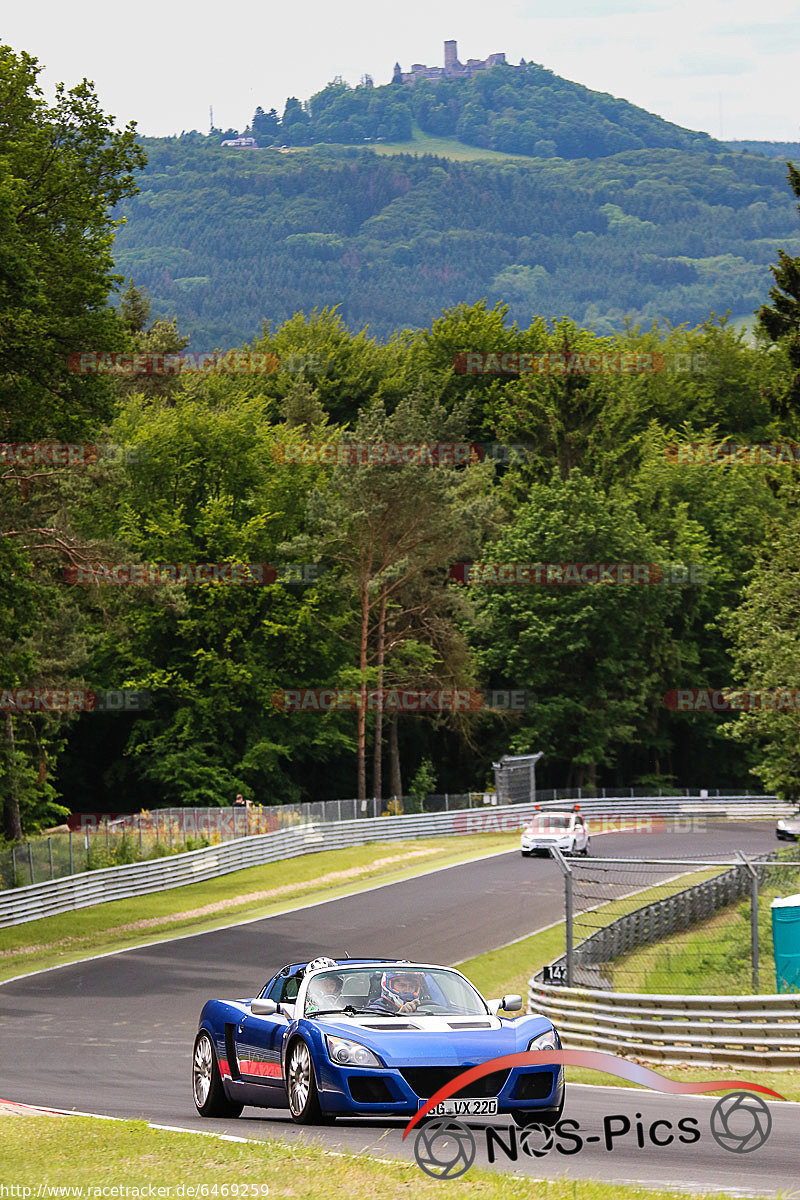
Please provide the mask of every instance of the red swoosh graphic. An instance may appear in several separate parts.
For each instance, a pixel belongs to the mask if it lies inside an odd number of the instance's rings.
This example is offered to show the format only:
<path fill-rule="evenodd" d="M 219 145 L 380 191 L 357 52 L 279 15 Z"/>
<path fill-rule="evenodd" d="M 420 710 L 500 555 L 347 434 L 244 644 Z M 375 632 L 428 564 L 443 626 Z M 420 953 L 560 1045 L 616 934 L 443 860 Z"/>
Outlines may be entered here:
<path fill-rule="evenodd" d="M 693 1095 L 734 1088 L 766 1094 L 785 1101 L 784 1096 L 764 1086 L 738 1079 L 689 1082 L 682 1083 L 668 1078 L 651 1069 L 607 1052 L 577 1050 L 521 1052 L 496 1058 L 465 1071 L 437 1091 L 408 1123 L 403 1138 L 441 1101 L 447 1099 L 470 1083 L 498 1070 L 521 1066 L 568 1065 L 584 1067 L 610 1074 L 663 1093 Z"/>

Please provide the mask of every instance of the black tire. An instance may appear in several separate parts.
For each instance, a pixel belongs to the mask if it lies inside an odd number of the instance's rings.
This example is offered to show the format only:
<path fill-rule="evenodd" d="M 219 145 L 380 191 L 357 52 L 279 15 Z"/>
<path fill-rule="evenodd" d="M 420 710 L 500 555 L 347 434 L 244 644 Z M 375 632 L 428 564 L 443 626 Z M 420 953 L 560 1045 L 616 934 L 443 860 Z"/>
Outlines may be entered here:
<path fill-rule="evenodd" d="M 323 1112 L 320 1105 L 312 1057 L 307 1043 L 301 1038 L 297 1038 L 290 1044 L 286 1055 L 285 1076 L 290 1115 L 294 1122 L 305 1125 L 331 1123 L 335 1118 L 335 1114 Z"/>
<path fill-rule="evenodd" d="M 213 1042 L 207 1031 L 201 1029 L 195 1040 L 193 1055 L 192 1088 L 195 1105 L 199 1114 L 207 1118 L 237 1118 L 245 1106 L 231 1101 L 225 1095 Z"/>
<path fill-rule="evenodd" d="M 590 854 L 590 842 L 587 838 L 587 842 L 582 853 L 584 857 L 588 857 Z"/>
<path fill-rule="evenodd" d="M 523 851 L 525 850 L 521 851 L 521 855 L 524 857 L 530 857 L 532 852 L 528 851 Z"/>

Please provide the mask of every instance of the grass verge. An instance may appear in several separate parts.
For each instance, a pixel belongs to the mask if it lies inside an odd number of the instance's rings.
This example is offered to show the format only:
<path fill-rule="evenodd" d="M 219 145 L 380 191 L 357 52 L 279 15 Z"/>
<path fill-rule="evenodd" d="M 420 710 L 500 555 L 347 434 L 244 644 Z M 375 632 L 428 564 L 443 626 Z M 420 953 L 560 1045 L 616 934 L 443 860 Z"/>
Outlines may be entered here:
<path fill-rule="evenodd" d="M 38 1186 L 97 1188 L 119 1186 L 135 1189 L 170 1188 L 160 1195 L 178 1197 L 181 1184 L 186 1196 L 290 1197 L 329 1200 L 345 1196 L 350 1200 L 372 1200 L 377 1196 L 441 1197 L 442 1182 L 426 1177 L 413 1162 L 381 1160 L 361 1154 L 330 1152 L 305 1142 L 266 1141 L 235 1143 L 195 1134 L 155 1130 L 142 1121 L 106 1122 L 87 1117 L 5 1117 L 0 1121 L 3 1155 L 0 1164 L 0 1183 L 33 1189 L 27 1195 L 36 1196 Z M 651 1190 L 637 1185 L 567 1179 L 539 1180 L 473 1168 L 457 1182 L 457 1196 L 485 1200 L 530 1200 L 533 1185 L 540 1200 L 682 1200 L 692 1193 L 669 1190 Z"/>
<path fill-rule="evenodd" d="M 0 930 L 0 982 L 24 973 L 183 934 L 198 933 L 242 920 L 269 916 L 298 905 L 348 895 L 381 883 L 396 882 L 419 874 L 515 847 L 518 833 L 465 835 L 399 842 L 374 842 L 344 850 L 322 851 L 231 873 L 200 883 L 80 909 Z"/>
<path fill-rule="evenodd" d="M 731 905 L 715 916 L 690 930 L 665 939 L 652 946 L 644 947 L 620 960 L 614 966 L 616 986 L 621 990 L 661 993 L 753 995 L 751 957 L 750 899 Z M 779 886 L 761 887 L 759 898 L 759 930 L 760 970 L 759 991 L 771 993 L 776 987 L 770 902 L 776 897 L 797 891 L 800 886 L 800 871 L 784 868 Z"/>

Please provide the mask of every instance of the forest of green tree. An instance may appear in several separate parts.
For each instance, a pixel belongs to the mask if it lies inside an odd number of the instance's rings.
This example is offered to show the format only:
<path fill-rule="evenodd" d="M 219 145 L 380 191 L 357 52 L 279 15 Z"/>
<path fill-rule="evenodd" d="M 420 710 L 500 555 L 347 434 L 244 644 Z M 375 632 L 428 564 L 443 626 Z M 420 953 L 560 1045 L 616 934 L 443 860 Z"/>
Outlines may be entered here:
<path fill-rule="evenodd" d="M 676 460 L 676 443 L 800 443 L 800 259 L 791 257 L 800 175 L 762 158 L 705 151 L 629 151 L 601 163 L 546 164 L 533 171 L 375 157 L 229 161 L 220 150 L 150 143 L 147 172 L 132 129 L 114 132 L 87 84 L 48 101 L 35 89 L 36 63 L 0 46 L 0 68 L 9 117 L 0 128 L 2 368 L 0 376 L 0 698 L 21 689 L 142 689 L 153 703 L 138 713 L 0 711 L 0 798 L 8 837 L 50 821 L 64 808 L 115 811 L 180 804 L 229 804 L 237 792 L 262 803 L 396 793 L 423 767 L 435 791 L 482 787 L 500 753 L 542 750 L 541 785 L 763 787 L 800 795 L 799 711 L 676 711 L 664 698 L 676 688 L 800 689 L 800 494 L 796 462 Z M 89 350 L 168 353 L 185 348 L 188 324 L 160 316 L 164 274 L 223 298 L 235 284 L 257 316 L 276 316 L 249 344 L 278 368 L 268 373 L 125 377 L 71 372 L 69 356 Z M 590 329 L 563 315 L 546 290 L 529 292 L 524 322 L 513 322 L 514 278 L 555 279 L 566 261 L 589 305 L 613 271 L 626 267 L 655 309 L 682 288 L 697 301 L 692 325 Z M 296 688 L 526 690 L 537 698 L 524 710 L 430 714 L 283 710 L 274 696 Z M 178 582 L 74 586 L 77 569 L 112 563 L 315 563 L 322 571 L 310 581 L 244 586 Z M 465 586 L 451 569 L 462 562 L 661 564 L 663 581 L 647 585 Z M 345 444 L 493 443 L 523 447 L 513 455 L 448 464 L 332 461 L 286 447 Z M 466 375 L 455 368 L 466 352 L 533 355 L 640 354 L 662 370 Z M 444 263 L 478 260 L 496 272 L 496 295 L 439 307 Z M 755 340 L 701 307 L 693 270 L 707 257 L 729 264 L 715 279 L 715 309 L 762 306 Z M 20 457 L 14 447 L 53 442 L 118 448 L 68 465 Z M 358 273 L 356 240 L 382 262 L 355 313 L 333 268 Z M 382 302 L 387 326 L 405 305 L 405 331 L 380 339 L 359 329 L 363 311 Z M 149 272 L 130 240 L 150 213 Z M 740 253 L 756 243 L 775 265 L 772 288 L 762 269 Z M 265 246 L 282 245 L 283 274 L 260 263 Z M 120 205 L 132 215 L 112 245 Z M 650 220 L 665 238 L 656 257 Z M 302 287 L 306 313 L 289 311 Z"/>
<path fill-rule="evenodd" d="M 778 247 L 800 250 L 783 164 L 754 154 L 670 149 L 634 150 L 603 159 L 499 165 L 400 155 L 383 157 L 369 151 L 316 149 L 289 154 L 201 147 L 163 140 L 145 142 L 149 162 L 138 178 L 140 192 L 117 206 L 127 223 L 119 230 L 114 251 L 118 269 L 148 289 L 156 313 L 175 315 L 196 351 L 227 348 L 260 333 L 263 320 L 280 324 L 297 312 L 337 304 L 347 324 L 385 338 L 398 329 L 427 325 L 435 314 L 459 302 L 507 302 L 512 320 L 526 325 L 535 313 L 566 316 L 603 334 L 624 327 L 626 320 L 697 323 L 713 311 L 749 318 L 764 294 Z"/>

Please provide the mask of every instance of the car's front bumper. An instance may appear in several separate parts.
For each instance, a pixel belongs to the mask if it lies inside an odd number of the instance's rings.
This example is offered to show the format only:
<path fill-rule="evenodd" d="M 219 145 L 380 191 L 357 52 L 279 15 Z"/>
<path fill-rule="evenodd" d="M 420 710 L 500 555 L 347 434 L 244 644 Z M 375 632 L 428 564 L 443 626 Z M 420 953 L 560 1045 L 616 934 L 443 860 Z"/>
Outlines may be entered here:
<path fill-rule="evenodd" d="M 365 1115 L 384 1115 L 411 1116 L 418 1111 L 421 1101 L 428 1100 L 437 1088 L 432 1085 L 434 1068 L 370 1068 L 340 1067 L 329 1062 L 317 1063 L 317 1081 L 322 1109 L 334 1113 L 359 1113 Z M 514 1068 L 501 1074 L 507 1077 L 499 1088 L 493 1088 L 487 1079 L 479 1080 L 462 1091 L 464 1097 L 498 1097 L 498 1112 L 545 1110 L 557 1109 L 561 1103 L 564 1085 L 563 1068 L 548 1067 Z M 417 1078 L 427 1070 L 432 1083 L 428 1086 Z"/>
<path fill-rule="evenodd" d="M 548 840 L 522 836 L 521 841 L 521 852 L 525 854 L 549 854 L 553 847 L 558 847 L 564 853 L 570 853 L 574 848 L 574 839 L 568 839 L 558 840 L 552 839 Z"/>

